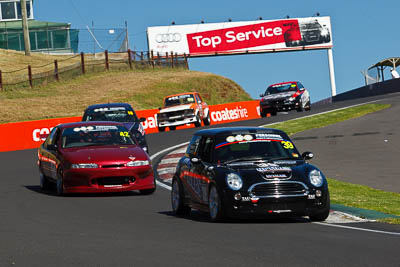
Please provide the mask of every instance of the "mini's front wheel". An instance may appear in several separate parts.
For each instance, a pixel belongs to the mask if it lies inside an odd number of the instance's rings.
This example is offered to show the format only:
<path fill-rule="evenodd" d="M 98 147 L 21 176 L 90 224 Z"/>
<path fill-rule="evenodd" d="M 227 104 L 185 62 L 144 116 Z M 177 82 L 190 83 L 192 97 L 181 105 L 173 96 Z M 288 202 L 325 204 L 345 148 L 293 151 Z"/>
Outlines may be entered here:
<path fill-rule="evenodd" d="M 185 205 L 184 200 L 184 194 L 182 186 L 178 178 L 173 178 L 171 194 L 171 201 L 173 213 L 177 215 L 186 215 L 190 213 L 191 209 L 189 206 Z"/>
<path fill-rule="evenodd" d="M 209 196 L 209 209 L 210 217 L 213 222 L 218 222 L 224 220 L 224 209 L 221 198 L 218 191 L 216 186 L 212 184 L 210 189 Z"/>

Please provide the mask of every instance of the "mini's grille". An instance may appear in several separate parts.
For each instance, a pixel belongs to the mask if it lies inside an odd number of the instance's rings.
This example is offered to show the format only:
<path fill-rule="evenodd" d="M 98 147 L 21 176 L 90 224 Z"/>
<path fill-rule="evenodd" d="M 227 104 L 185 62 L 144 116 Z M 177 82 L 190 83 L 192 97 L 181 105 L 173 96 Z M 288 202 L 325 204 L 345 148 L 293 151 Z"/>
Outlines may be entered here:
<path fill-rule="evenodd" d="M 276 183 L 264 183 L 258 184 L 251 188 L 250 193 L 252 196 L 259 197 L 269 197 L 290 196 L 295 196 L 304 195 L 307 193 L 307 189 L 303 184 L 295 182 L 278 182 Z"/>

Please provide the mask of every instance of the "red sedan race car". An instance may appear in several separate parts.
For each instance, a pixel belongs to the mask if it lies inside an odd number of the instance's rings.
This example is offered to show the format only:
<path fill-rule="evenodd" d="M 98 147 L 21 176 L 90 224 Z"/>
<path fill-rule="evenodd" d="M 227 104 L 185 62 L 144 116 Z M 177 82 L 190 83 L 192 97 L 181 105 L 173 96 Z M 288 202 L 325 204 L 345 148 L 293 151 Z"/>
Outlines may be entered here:
<path fill-rule="evenodd" d="M 51 132 L 38 150 L 38 163 L 40 178 L 40 185 L 43 190 L 49 189 L 52 183 L 56 183 L 57 194 L 62 195 L 66 193 L 80 193 L 115 192 L 139 190 L 141 194 L 151 194 L 156 190 L 156 186 L 153 169 L 148 154 L 130 137 L 129 132 L 122 124 L 114 122 L 81 122 L 57 125 Z"/>

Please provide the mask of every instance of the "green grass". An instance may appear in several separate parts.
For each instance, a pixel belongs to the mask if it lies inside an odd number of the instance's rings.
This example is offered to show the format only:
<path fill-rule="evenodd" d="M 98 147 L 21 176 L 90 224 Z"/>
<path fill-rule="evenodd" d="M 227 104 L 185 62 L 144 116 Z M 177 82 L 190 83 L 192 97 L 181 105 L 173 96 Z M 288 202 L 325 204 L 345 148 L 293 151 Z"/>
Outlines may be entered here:
<path fill-rule="evenodd" d="M 332 203 L 339 204 L 351 207 L 367 209 L 400 216 L 400 193 L 388 192 L 371 188 L 367 186 L 348 183 L 332 179 L 328 179 L 330 193 Z M 390 107 L 392 105 L 386 104 L 367 104 L 363 105 L 357 106 L 310 117 L 297 119 L 279 123 L 266 125 L 267 126 L 285 131 L 289 136 L 299 132 L 316 128 L 320 128 L 326 126 L 350 119 L 357 118 L 370 113 L 379 111 Z M 379 219 L 379 221 L 396 224 L 400 224 L 400 219 L 396 218 L 391 218 L 389 219 Z"/>
<path fill-rule="evenodd" d="M 101 72 L 89 71 L 84 75 L 71 78 L 72 74 L 68 72 L 61 74 L 60 82 L 46 82 L 41 86 L 30 88 L 20 88 L 13 90 L 0 91 L 0 123 L 14 122 L 63 117 L 81 116 L 83 111 L 88 105 L 111 102 L 126 102 L 130 104 L 137 110 L 157 108 L 161 106 L 164 96 L 189 91 L 197 91 L 209 105 L 248 100 L 252 98 L 235 82 L 224 77 L 208 73 L 187 70 L 180 68 L 157 68 L 140 68 L 117 70 L 111 70 L 107 72 Z"/>
<path fill-rule="evenodd" d="M 330 191 L 330 195 L 332 203 L 359 208 L 373 210 L 389 214 L 400 216 L 400 193 L 388 192 L 371 188 L 367 186 L 344 182 L 328 178 L 328 182 Z M 391 219 L 383 219 L 383 221 L 400 224 L 400 219 L 396 218 Z"/>
<path fill-rule="evenodd" d="M 370 113 L 385 109 L 390 107 L 390 104 L 367 104 L 348 108 L 323 114 L 310 117 L 297 119 L 279 123 L 274 124 L 270 124 L 267 126 L 272 128 L 279 129 L 285 131 L 288 135 L 292 135 L 296 133 L 311 129 L 324 127 L 332 124 L 351 119 L 360 117 L 369 113 Z"/>

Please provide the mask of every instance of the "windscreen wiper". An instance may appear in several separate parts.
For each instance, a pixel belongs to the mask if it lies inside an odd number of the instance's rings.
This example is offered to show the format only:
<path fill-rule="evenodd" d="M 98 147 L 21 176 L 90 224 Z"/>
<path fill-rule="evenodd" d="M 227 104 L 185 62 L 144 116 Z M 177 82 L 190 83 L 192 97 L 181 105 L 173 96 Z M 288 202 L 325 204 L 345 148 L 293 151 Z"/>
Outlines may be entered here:
<path fill-rule="evenodd" d="M 224 164 L 228 164 L 241 161 L 254 161 L 261 160 L 265 160 L 269 159 L 266 157 L 255 156 L 251 157 L 242 157 L 230 160 L 223 162 Z"/>

